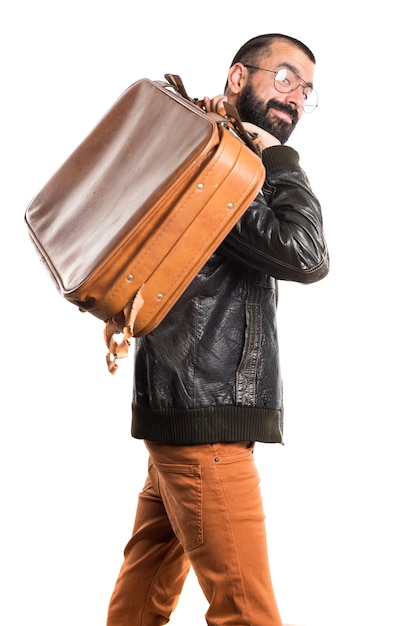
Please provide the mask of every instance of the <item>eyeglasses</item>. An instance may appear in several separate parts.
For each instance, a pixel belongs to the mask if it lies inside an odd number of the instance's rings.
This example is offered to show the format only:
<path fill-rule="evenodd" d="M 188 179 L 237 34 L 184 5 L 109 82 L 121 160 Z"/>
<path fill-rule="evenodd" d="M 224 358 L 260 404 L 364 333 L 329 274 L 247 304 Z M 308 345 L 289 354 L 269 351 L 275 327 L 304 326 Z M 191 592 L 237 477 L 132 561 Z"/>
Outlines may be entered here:
<path fill-rule="evenodd" d="M 265 71 L 270 72 L 275 74 L 274 81 L 274 85 L 277 91 L 281 93 L 289 93 L 301 87 L 304 98 L 303 109 L 305 113 L 312 113 L 318 105 L 318 95 L 311 85 L 302 80 L 297 74 L 287 67 L 283 66 L 277 70 L 270 70 L 250 65 L 243 65 L 250 69 Z"/>

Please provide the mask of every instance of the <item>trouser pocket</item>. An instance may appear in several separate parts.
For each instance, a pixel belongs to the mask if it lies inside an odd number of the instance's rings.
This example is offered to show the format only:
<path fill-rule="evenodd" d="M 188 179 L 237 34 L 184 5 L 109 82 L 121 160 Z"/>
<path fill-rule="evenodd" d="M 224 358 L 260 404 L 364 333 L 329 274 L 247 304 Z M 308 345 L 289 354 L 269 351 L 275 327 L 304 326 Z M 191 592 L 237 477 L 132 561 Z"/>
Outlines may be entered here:
<path fill-rule="evenodd" d="M 159 490 L 173 530 L 186 551 L 192 550 L 202 544 L 203 540 L 202 513 L 202 480 L 200 466 L 184 464 L 167 464 L 153 461 L 153 466 L 158 475 Z"/>

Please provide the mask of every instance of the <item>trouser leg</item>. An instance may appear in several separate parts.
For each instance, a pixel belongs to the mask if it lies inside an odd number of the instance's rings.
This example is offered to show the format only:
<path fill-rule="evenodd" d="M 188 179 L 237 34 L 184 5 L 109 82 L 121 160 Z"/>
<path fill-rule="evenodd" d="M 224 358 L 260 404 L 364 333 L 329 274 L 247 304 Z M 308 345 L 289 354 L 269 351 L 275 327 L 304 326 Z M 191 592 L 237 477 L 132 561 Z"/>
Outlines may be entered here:
<path fill-rule="evenodd" d="M 157 478 L 151 467 L 143 490 L 139 496 L 137 512 L 132 536 L 125 549 L 124 560 L 109 605 L 107 626 L 161 626 L 168 623 L 170 615 L 176 605 L 190 566 L 186 555 L 173 530 L 158 492 Z"/>
<path fill-rule="evenodd" d="M 167 446 L 146 442 L 153 465 L 158 474 L 160 493 L 172 526 L 188 556 L 209 604 L 206 618 L 209 626 L 282 626 L 273 590 L 268 559 L 264 514 L 259 486 L 259 479 L 253 458 L 252 449 L 245 443 L 218 444 L 199 446 Z"/>

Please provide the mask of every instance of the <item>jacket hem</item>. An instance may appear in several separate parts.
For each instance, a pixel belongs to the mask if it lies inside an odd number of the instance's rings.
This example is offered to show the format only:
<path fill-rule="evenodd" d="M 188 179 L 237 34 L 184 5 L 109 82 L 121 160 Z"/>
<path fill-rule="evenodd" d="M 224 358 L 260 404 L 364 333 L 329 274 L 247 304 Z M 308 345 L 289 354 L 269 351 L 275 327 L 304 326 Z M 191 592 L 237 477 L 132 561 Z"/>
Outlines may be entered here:
<path fill-rule="evenodd" d="M 172 408 L 154 409 L 133 404 L 131 432 L 132 437 L 161 443 L 177 445 L 196 445 L 208 443 L 213 443 L 243 441 L 256 441 L 270 443 L 283 443 L 282 422 L 282 412 L 278 409 L 274 409 L 229 405 L 205 407 L 195 409 L 187 408 Z"/>

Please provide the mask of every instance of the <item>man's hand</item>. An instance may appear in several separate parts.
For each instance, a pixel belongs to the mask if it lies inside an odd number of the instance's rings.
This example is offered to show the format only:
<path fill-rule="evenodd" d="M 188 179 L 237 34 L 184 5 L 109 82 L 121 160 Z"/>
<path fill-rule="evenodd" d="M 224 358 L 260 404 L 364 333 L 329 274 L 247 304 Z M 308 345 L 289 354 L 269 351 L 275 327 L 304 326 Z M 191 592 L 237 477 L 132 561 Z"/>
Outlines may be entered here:
<path fill-rule="evenodd" d="M 228 98 L 224 95 L 220 95 L 212 98 L 205 96 L 203 99 L 204 104 L 207 112 L 212 112 L 217 113 L 221 115 L 225 115 L 225 110 L 223 106 L 223 102 L 228 101 Z"/>
<path fill-rule="evenodd" d="M 276 145 L 281 145 L 281 142 L 275 137 L 266 131 L 251 123 L 247 122 L 243 122 L 244 128 L 250 133 L 257 133 L 259 142 L 258 144 L 261 150 Z M 223 103 L 229 99 L 224 95 L 219 95 L 213 98 L 206 96 L 203 99 L 204 105 L 207 112 L 214 112 L 224 116 L 226 113 Z"/>
<path fill-rule="evenodd" d="M 243 122 L 244 128 L 250 133 L 256 133 L 258 136 L 260 149 L 263 150 L 272 146 L 281 145 L 281 142 L 275 137 L 271 134 L 257 126 L 251 123 L 247 122 Z"/>

